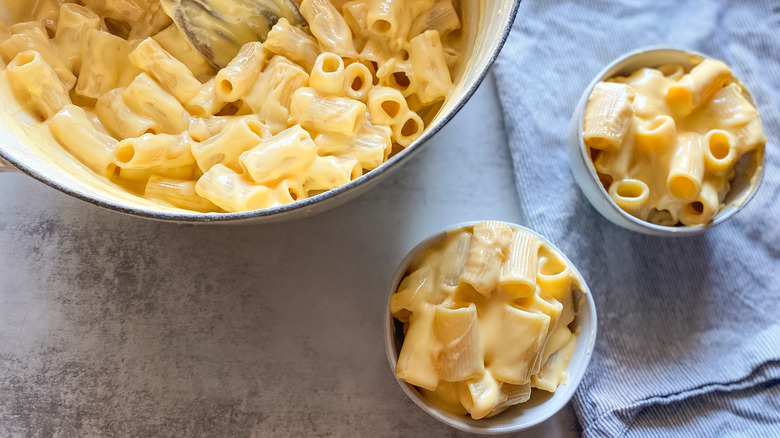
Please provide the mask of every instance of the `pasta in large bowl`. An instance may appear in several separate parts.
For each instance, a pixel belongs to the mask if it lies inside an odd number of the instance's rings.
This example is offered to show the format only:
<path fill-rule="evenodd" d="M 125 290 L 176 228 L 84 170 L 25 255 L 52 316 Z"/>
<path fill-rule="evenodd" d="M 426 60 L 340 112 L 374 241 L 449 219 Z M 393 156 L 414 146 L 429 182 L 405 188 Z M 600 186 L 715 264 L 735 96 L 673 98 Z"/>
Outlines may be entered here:
<path fill-rule="evenodd" d="M 170 20 L 159 0 L 129 0 L 118 2 L 47 0 L 36 2 L 0 1 L 0 53 L 5 65 L 0 84 L 0 156 L 16 168 L 60 190 L 103 207 L 155 219 L 194 222 L 283 219 L 330 208 L 362 192 L 414 154 L 421 145 L 449 121 L 476 89 L 505 40 L 519 5 L 514 1 L 438 0 L 414 1 L 358 0 L 301 0 L 298 9 L 309 25 L 302 27 L 280 18 L 264 42 L 247 42 L 226 65 L 214 65 L 198 53 Z"/>

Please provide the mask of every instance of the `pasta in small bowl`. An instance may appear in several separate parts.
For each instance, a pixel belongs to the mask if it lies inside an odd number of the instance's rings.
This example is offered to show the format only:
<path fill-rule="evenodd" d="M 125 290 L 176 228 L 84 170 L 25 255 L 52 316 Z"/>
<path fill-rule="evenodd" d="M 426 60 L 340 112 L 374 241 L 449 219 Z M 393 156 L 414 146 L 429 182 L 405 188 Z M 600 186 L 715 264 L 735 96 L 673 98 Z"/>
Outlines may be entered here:
<path fill-rule="evenodd" d="M 593 298 L 576 268 L 551 243 L 524 227 L 496 220 L 456 225 L 425 240 L 414 248 L 401 262 L 393 281 L 385 312 L 385 341 L 389 363 L 402 389 L 417 405 L 439 421 L 461 430 L 477 433 L 505 433 L 528 428 L 552 416 L 570 400 L 589 362 L 596 335 L 596 311 Z"/>
<path fill-rule="evenodd" d="M 607 66 L 585 90 L 572 118 L 568 143 L 571 168 L 575 179 L 592 205 L 611 222 L 633 231 L 660 236 L 678 236 L 699 233 L 730 218 L 753 197 L 762 179 L 766 138 L 755 103 L 747 90 L 725 63 L 694 52 L 665 48 L 640 50 L 627 54 Z"/>
<path fill-rule="evenodd" d="M 100 206 L 153 219 L 193 222 L 280 220 L 320 211 L 354 197 L 404 162 L 452 118 L 474 92 L 505 42 L 518 8 L 516 1 L 306 0 L 285 3 L 297 7 L 302 22 L 264 15 L 273 25 L 263 41 L 252 40 L 236 48 L 237 52 L 208 56 L 192 43 L 166 6 L 172 2 L 153 0 L 100 1 L 96 0 L 0 0 L 0 8 L 0 145 L 0 171 L 6 162 L 57 189 Z M 222 2 L 240 8 L 246 2 Z"/>

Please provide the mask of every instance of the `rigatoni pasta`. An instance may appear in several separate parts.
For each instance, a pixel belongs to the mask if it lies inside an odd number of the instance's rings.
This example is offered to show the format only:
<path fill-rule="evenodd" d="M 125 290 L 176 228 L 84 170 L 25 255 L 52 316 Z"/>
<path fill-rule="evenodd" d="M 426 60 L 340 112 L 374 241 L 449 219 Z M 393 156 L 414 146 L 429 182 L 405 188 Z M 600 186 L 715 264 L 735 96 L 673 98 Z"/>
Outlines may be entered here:
<path fill-rule="evenodd" d="M 553 392 L 568 379 L 567 366 L 573 355 L 578 328 L 573 324 L 576 313 L 575 301 L 583 289 L 579 279 L 560 254 L 532 233 L 494 220 L 449 231 L 443 239 L 411 261 L 409 270 L 390 299 L 389 308 L 402 343 L 396 366 L 396 377 L 418 387 L 423 395 L 442 409 L 477 419 L 491 417 L 514 405 L 528 401 L 534 391 Z"/>
<path fill-rule="evenodd" d="M 584 114 L 583 139 L 592 159 L 594 167 L 609 196 L 618 207 L 637 218 L 664 226 L 707 224 L 721 208 L 735 174 L 740 157 L 755 150 L 760 154 L 766 140 L 758 112 L 743 87 L 723 62 L 704 58 L 686 72 L 680 64 L 661 65 L 657 68 L 643 68 L 627 76 L 618 76 L 597 84 L 589 98 Z"/>
<path fill-rule="evenodd" d="M 459 4 L 450 0 L 302 0 L 299 10 L 309 25 L 299 27 L 280 17 L 263 41 L 248 42 L 224 68 L 217 69 L 191 45 L 163 9 L 159 0 L 83 1 L 40 1 L 26 20 L 0 28 L 0 54 L 8 65 L 5 75 L 20 102 L 42 122 L 46 122 L 58 143 L 92 170 L 140 196 L 168 206 L 197 211 L 242 211 L 286 204 L 341 186 L 380 166 L 390 155 L 414 143 L 452 87 L 452 60 L 460 57 L 453 45 L 453 32 L 460 28 Z M 751 132 L 732 138 L 737 148 Z"/>

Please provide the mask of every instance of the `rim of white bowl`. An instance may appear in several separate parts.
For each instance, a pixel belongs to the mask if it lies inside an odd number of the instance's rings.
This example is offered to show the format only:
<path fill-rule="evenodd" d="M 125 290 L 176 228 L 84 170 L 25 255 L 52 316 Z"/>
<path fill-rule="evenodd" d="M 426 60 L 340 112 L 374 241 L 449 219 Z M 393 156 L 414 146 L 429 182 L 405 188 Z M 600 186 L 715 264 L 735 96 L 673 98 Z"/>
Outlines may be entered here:
<path fill-rule="evenodd" d="M 578 269 L 560 249 L 543 236 L 527 227 L 507 221 L 500 221 L 513 228 L 525 231 L 536 236 L 557 253 L 570 266 L 582 285 L 581 298 L 577 314 L 581 314 L 581 309 L 587 308 L 587 320 L 591 327 L 586 339 L 579 341 L 586 333 L 579 333 L 577 342 L 587 342 L 587 347 L 583 358 L 578 364 L 575 374 L 571 372 L 571 361 L 568 368 L 570 380 L 564 385 L 559 386 L 556 392 L 565 386 L 565 397 L 543 401 L 540 405 L 551 403 L 548 409 L 541 415 L 528 422 L 508 425 L 492 426 L 479 426 L 481 420 L 475 420 L 468 417 L 460 417 L 442 410 L 426 400 L 414 386 L 396 378 L 395 373 L 398 354 L 395 348 L 395 326 L 389 308 L 389 300 L 396 291 L 410 264 L 416 257 L 445 237 L 448 232 L 474 225 L 481 221 L 469 221 L 451 225 L 432 234 L 413 247 L 401 261 L 394 275 L 384 306 L 384 321 L 385 343 L 387 357 L 393 377 L 407 396 L 421 409 L 439 421 L 453 428 L 467 432 L 481 434 L 497 434 L 521 431 L 535 426 L 547 420 L 568 404 L 582 380 L 591 360 L 597 336 L 597 313 L 594 299 L 589 287 Z"/>
<path fill-rule="evenodd" d="M 691 49 L 682 47 L 664 46 L 655 45 L 634 50 L 615 59 L 600 71 L 584 91 L 578 103 L 574 121 L 577 125 L 577 139 L 580 158 L 584 163 L 590 177 L 590 182 L 596 186 L 601 197 L 619 214 L 634 225 L 650 232 L 655 235 L 678 236 L 688 236 L 701 233 L 727 220 L 744 208 L 755 195 L 764 179 L 765 161 L 765 154 L 762 154 L 760 165 L 755 170 L 758 174 L 758 180 L 742 201 L 740 205 L 730 209 L 719 216 L 715 217 L 707 224 L 690 226 L 663 226 L 644 221 L 629 214 L 618 206 L 608 194 L 599 180 L 594 166 L 588 154 L 583 137 L 583 126 L 584 110 L 588 99 L 597 83 L 607 78 L 610 73 L 620 65 L 626 63 L 635 57 L 654 52 L 671 51 L 706 59 L 718 59 Z M 740 81 L 744 89 L 755 107 L 755 102 L 747 87 Z"/>
<path fill-rule="evenodd" d="M 299 200 L 292 203 L 265 209 L 230 213 L 167 212 L 128 206 L 117 202 L 96 198 L 79 190 L 55 181 L 25 165 L 0 147 L 0 157 L 24 173 L 49 186 L 73 197 L 107 209 L 135 216 L 165 221 L 187 223 L 208 223 L 227 222 L 270 217 L 283 217 L 298 211 L 312 208 L 333 199 L 342 199 L 350 189 L 356 188 L 386 175 L 390 169 L 394 169 L 414 155 L 459 112 L 476 91 L 490 70 L 506 41 L 515 21 L 521 0 L 514 0 L 508 14 L 507 22 L 483 69 L 479 73 L 473 83 L 456 101 L 452 109 L 436 123 L 428 127 L 420 138 L 377 168 L 341 186 L 311 197 Z"/>

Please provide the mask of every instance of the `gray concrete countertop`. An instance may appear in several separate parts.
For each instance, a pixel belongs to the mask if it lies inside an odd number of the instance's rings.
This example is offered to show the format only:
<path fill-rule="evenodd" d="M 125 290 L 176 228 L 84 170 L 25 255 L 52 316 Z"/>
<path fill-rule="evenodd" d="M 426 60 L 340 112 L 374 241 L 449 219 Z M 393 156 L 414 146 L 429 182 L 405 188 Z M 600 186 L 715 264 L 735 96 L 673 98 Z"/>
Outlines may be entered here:
<path fill-rule="evenodd" d="M 459 115 L 417 157 L 366 194 L 329 212 L 284 224 L 235 226 L 188 226 L 155 222 L 119 214 L 76 200 L 20 174 L 0 174 L 0 437 L 150 436 L 206 437 L 325 436 L 461 436 L 458 432 L 432 419 L 405 397 L 390 371 L 383 347 L 382 321 L 384 301 L 394 269 L 406 252 L 423 238 L 455 222 L 493 218 L 523 223 L 494 84 L 491 76 Z M 576 424 L 570 408 L 520 436 L 576 436 Z"/>

